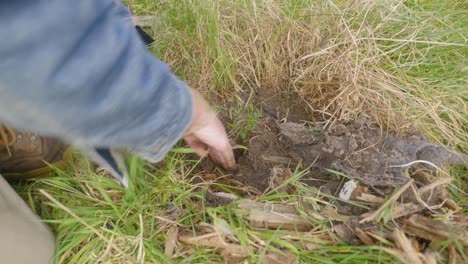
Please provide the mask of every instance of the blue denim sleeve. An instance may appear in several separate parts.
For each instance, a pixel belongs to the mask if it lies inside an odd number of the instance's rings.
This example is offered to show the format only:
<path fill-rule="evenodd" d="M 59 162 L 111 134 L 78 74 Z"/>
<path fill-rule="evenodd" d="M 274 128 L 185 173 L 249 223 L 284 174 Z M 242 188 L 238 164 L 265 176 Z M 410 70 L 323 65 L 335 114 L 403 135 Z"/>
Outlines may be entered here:
<path fill-rule="evenodd" d="M 134 29 L 127 10 L 113 0 L 73 0 L 25 1 L 0 1 L 0 121 L 18 127 L 61 138 L 85 149 L 125 149 L 139 154 L 150 161 L 159 161 L 182 136 L 191 121 L 193 104 L 190 92 L 184 83 L 176 78 L 164 63 L 154 58 L 147 50 Z"/>

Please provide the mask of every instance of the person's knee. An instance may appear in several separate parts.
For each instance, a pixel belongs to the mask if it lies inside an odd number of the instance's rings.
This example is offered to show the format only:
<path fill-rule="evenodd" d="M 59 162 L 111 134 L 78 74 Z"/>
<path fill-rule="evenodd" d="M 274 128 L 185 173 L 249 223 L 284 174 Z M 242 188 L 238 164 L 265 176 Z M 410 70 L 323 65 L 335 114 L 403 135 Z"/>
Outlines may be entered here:
<path fill-rule="evenodd" d="M 37 220 L 28 218 L 17 212 L 8 210 L 0 212 L 0 258 L 2 263 L 27 263 L 47 264 L 53 262 L 55 245 L 55 239 L 47 226 Z"/>

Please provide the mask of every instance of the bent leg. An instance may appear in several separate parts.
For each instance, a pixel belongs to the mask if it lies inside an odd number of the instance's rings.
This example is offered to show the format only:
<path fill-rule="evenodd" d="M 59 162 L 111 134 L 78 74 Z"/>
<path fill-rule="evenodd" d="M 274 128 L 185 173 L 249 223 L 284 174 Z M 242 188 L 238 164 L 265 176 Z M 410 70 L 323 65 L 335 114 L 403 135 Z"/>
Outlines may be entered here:
<path fill-rule="evenodd" d="M 48 264 L 53 262 L 55 244 L 55 240 L 52 234 L 45 224 L 41 222 L 39 218 L 33 213 L 27 205 L 10 186 L 0 174 L 0 263 Z"/>

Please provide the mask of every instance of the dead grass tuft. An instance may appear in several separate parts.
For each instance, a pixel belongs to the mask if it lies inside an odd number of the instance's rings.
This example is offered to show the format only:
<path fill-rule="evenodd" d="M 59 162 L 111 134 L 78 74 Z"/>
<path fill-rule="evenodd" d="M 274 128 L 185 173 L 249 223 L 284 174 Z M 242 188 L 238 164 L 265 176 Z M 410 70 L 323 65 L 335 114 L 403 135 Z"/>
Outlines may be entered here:
<path fill-rule="evenodd" d="M 467 150 L 467 143 L 464 137 L 467 131 L 466 120 L 468 109 L 466 102 L 467 91 L 463 87 L 463 59 L 463 54 L 468 54 L 467 38 L 453 25 L 449 25 L 456 16 L 443 14 L 438 11 L 412 7 L 404 1 L 305 1 L 229 1 L 199 0 L 195 1 L 165 1 L 160 8 L 162 18 L 156 27 L 157 35 L 162 37 L 158 46 L 162 57 L 193 86 L 228 99 L 232 98 L 232 90 L 241 91 L 271 89 L 286 93 L 297 93 L 309 106 L 311 112 L 321 114 L 324 121 L 351 120 L 364 111 L 372 113 L 380 122 L 381 126 L 397 131 L 422 128 L 434 139 Z M 453 55 L 450 70 L 441 57 Z M 439 75 L 430 73 L 436 70 Z"/>

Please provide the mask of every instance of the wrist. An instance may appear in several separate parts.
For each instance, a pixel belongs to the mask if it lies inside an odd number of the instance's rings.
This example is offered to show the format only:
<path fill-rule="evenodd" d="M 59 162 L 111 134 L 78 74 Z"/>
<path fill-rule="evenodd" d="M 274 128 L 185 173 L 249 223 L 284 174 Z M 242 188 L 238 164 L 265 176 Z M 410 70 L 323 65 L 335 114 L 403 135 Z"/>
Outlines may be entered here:
<path fill-rule="evenodd" d="M 208 125 L 216 119 L 216 114 L 215 112 L 201 94 L 197 91 L 191 88 L 188 88 L 192 96 L 192 108 L 193 106 L 192 115 L 192 119 L 190 124 L 188 128 L 184 134 L 184 136 L 191 134 L 196 131 Z"/>

